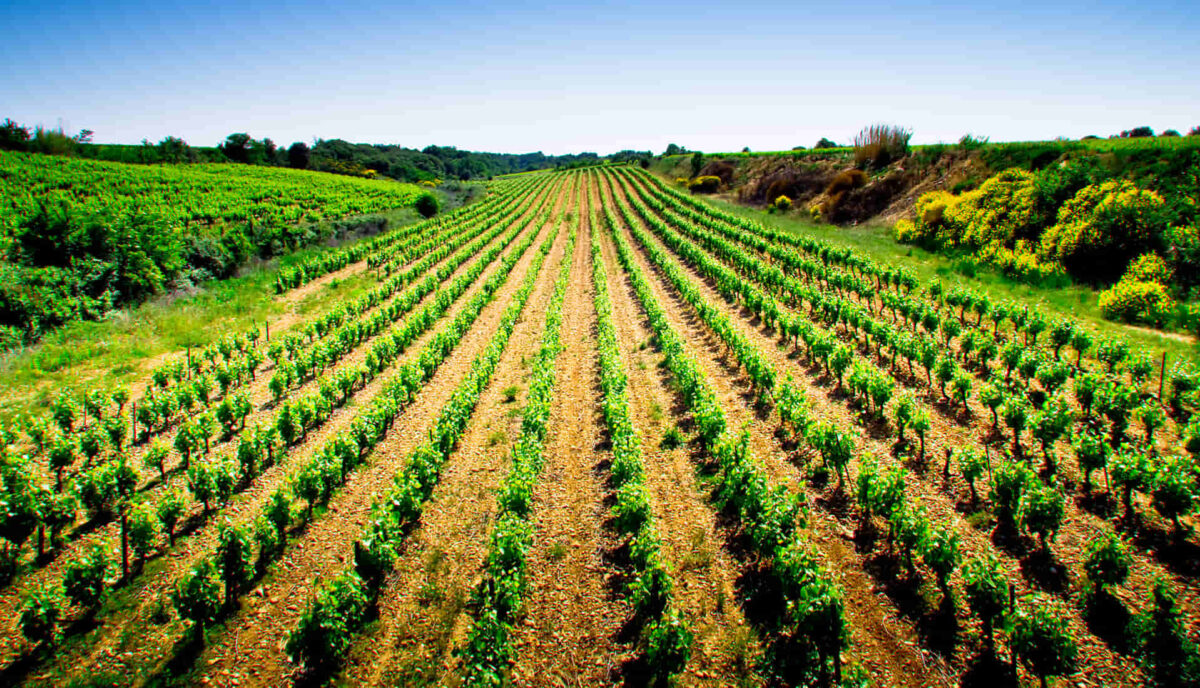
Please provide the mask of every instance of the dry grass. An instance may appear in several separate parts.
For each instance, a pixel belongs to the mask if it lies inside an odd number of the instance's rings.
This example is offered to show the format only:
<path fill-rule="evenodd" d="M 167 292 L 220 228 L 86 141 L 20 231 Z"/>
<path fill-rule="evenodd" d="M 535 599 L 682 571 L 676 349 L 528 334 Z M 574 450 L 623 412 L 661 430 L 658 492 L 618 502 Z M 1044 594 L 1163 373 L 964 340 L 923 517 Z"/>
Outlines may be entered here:
<path fill-rule="evenodd" d="M 883 124 L 874 124 L 864 128 L 854 139 L 854 156 L 856 164 L 860 167 L 870 166 L 880 168 L 907 155 L 909 143 L 913 131 L 899 126 Z"/>

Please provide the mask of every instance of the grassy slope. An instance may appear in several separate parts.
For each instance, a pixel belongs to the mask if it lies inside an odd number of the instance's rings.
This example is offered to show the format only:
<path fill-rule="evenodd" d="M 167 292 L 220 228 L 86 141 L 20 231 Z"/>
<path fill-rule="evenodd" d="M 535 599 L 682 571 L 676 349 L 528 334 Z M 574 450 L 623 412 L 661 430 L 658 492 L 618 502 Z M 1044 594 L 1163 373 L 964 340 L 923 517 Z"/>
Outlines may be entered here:
<path fill-rule="evenodd" d="M 980 268 L 973 279 L 955 271 L 955 259 L 896 242 L 891 236 L 889 227 L 881 224 L 869 224 L 851 228 L 816 224 L 793 215 L 769 215 L 763 211 L 720 199 L 708 198 L 709 202 L 727 211 L 789 231 L 849 246 L 879 262 L 905 266 L 914 272 L 923 284 L 936 277 L 948 286 L 961 285 L 989 293 L 994 298 L 1016 300 L 1034 305 L 1048 314 L 1074 317 L 1102 334 L 1123 336 L 1136 351 L 1146 351 L 1157 359 L 1165 350 L 1168 354 L 1168 369 L 1172 362 L 1185 359 L 1200 363 L 1200 348 L 1192 337 L 1114 323 L 1101 319 L 1097 305 L 1097 291 L 1086 286 L 1077 285 L 1061 288 L 1045 288 L 1015 282 L 990 269 Z"/>
<path fill-rule="evenodd" d="M 363 274 L 328 283 L 290 304 L 285 296 L 275 297 L 274 281 L 277 270 L 332 249 L 324 245 L 298 251 L 278 259 L 244 268 L 236 278 L 208 282 L 194 293 L 183 296 L 163 296 L 130 309 L 122 309 L 104 321 L 74 321 L 46 335 L 38 344 L 0 358 L 0 423 L 43 406 L 61 391 L 88 389 L 97 384 L 128 384 L 146 377 L 161 357 L 190 347 L 199 348 L 228 334 L 240 332 L 294 310 L 303 320 L 329 309 L 336 303 L 357 296 L 374 285 L 375 279 Z M 421 219 L 410 208 L 385 213 L 391 230 Z M 451 208 L 463 199 L 447 199 Z"/>

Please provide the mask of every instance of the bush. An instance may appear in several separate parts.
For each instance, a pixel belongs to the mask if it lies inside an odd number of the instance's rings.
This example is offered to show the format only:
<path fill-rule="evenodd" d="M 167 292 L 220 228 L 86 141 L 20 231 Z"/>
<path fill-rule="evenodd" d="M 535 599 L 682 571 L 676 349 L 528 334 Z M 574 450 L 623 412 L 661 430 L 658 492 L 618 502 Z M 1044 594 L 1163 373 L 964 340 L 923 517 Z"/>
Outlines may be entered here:
<path fill-rule="evenodd" d="M 1060 262 L 1079 278 L 1097 281 L 1111 281 L 1121 274 L 1132 257 L 1158 248 L 1169 225 L 1168 208 L 1163 198 L 1154 191 L 1140 189 L 1131 182 L 1120 180 L 1086 186 L 1059 209 L 1056 223 L 1042 234 L 1038 251 L 1040 256 Z"/>
<path fill-rule="evenodd" d="M 414 208 L 423 218 L 430 218 L 437 214 L 440 208 L 440 205 L 436 197 L 430 193 L 422 193 L 417 198 L 414 204 Z"/>
<path fill-rule="evenodd" d="M 993 554 L 978 556 L 966 562 L 962 569 L 962 573 L 967 600 L 971 610 L 984 622 L 984 638 L 989 650 L 994 649 L 994 635 L 993 631 L 996 621 L 1002 619 L 1008 607 L 1010 588 L 1006 572 Z"/>
<path fill-rule="evenodd" d="M 1129 279 L 1125 279 L 1099 294 L 1098 303 L 1104 319 L 1132 323 L 1144 323 L 1156 326 L 1162 326 L 1169 320 L 1175 309 L 1175 302 L 1164 285 L 1160 283 Z"/>
<path fill-rule="evenodd" d="M 697 177 L 691 180 L 688 184 L 688 189 L 694 193 L 714 193 L 720 189 L 721 181 L 719 177 L 709 175 Z"/>
<path fill-rule="evenodd" d="M 823 219 L 832 222 L 837 220 L 837 211 L 843 200 L 850 191 L 860 188 L 867 183 L 869 177 L 860 169 L 851 169 L 842 172 L 835 176 L 825 190 L 826 197 L 819 207 L 819 211 Z"/>
<path fill-rule="evenodd" d="M 130 547 L 133 549 L 140 562 L 153 550 L 158 533 L 159 520 L 154 507 L 146 501 L 140 501 L 129 509 L 127 517 L 127 528 Z"/>
<path fill-rule="evenodd" d="M 776 198 L 772 204 L 768 206 L 768 212 L 776 212 L 785 213 L 790 210 L 793 204 L 791 199 L 785 195 L 781 195 Z"/>
<path fill-rule="evenodd" d="M 672 610 L 652 622 L 646 633 L 646 658 L 652 673 L 657 677 L 664 678 L 675 675 L 682 671 L 690 656 L 693 636 L 685 620 L 676 611 Z"/>
<path fill-rule="evenodd" d="M 1047 548 L 1049 540 L 1053 540 L 1063 521 L 1065 500 L 1063 496 L 1055 487 L 1042 484 L 1037 479 L 1031 479 L 1027 488 L 1019 499 L 1018 520 L 1029 532 L 1038 536 L 1043 548 Z"/>
<path fill-rule="evenodd" d="M 854 155 L 856 164 L 860 167 L 872 166 L 876 168 L 881 168 L 907 155 L 912 134 L 911 130 L 896 126 L 881 124 L 875 124 L 864 128 L 854 139 Z"/>
<path fill-rule="evenodd" d="M 822 137 L 813 147 L 814 150 L 835 148 L 839 148 L 842 146 L 828 138 Z M 1196 128 L 1200 131 L 1200 126 Z"/>
<path fill-rule="evenodd" d="M 1162 257 L 1155 253 L 1146 253 L 1131 262 L 1123 278 L 1147 282 L 1154 282 L 1165 285 L 1170 285 L 1173 275 L 1173 270 Z"/>

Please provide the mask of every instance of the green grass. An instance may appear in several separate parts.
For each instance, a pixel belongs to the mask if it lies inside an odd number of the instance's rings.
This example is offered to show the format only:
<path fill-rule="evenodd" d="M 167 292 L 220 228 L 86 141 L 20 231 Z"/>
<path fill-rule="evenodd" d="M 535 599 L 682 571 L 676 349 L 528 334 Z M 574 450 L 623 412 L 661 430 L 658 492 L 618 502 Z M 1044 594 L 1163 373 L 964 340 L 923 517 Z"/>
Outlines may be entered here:
<path fill-rule="evenodd" d="M 1097 303 L 1098 291 L 1087 286 L 1075 284 L 1063 287 L 1048 287 L 1025 284 L 1010 279 L 991 268 L 980 266 L 964 270 L 961 259 L 929 252 L 918 247 L 901 244 L 892 238 L 889 226 L 881 223 L 871 223 L 854 227 L 842 227 L 818 224 L 794 215 L 768 215 L 765 211 L 714 198 L 705 198 L 707 202 L 727 211 L 795 234 L 810 236 L 849 247 L 881 263 L 904 266 L 913 271 L 923 286 L 936 277 L 949 287 L 959 285 L 987 293 L 995 299 L 1009 299 L 1034 305 L 1049 315 L 1075 318 L 1096 332 L 1125 338 L 1135 350 L 1146 351 L 1157 359 L 1165 350 L 1169 357 L 1168 364 L 1183 359 L 1200 362 L 1200 350 L 1194 338 L 1177 333 L 1163 332 L 1102 320 Z M 962 272 L 975 272 L 971 278 Z"/>
<path fill-rule="evenodd" d="M 237 278 L 208 282 L 189 296 L 164 296 L 132 308 L 119 310 L 103 321 L 74 321 L 46 335 L 38 344 L 2 356 L 0 364 L 0 423 L 42 408 L 60 391 L 90 388 L 98 384 L 130 384 L 145 377 L 161 356 L 191 348 L 199 348 L 230 333 L 237 333 L 287 312 L 290 308 L 286 301 L 275 296 L 274 282 L 277 269 L 332 249 L 314 246 L 276 260 L 244 268 Z M 299 318 L 306 319 L 326 311 L 341 301 L 357 296 L 378 283 L 374 277 L 361 274 L 330 283 L 306 295 L 295 306 Z M 391 229 L 416 220 L 416 216 L 407 210 L 390 223 Z"/>

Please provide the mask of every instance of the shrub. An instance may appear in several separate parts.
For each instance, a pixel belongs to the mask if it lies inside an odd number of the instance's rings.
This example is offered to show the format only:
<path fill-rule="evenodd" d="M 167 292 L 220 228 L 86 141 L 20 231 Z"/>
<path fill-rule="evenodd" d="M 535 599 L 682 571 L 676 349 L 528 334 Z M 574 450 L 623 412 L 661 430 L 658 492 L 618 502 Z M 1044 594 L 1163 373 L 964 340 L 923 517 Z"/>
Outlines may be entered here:
<path fill-rule="evenodd" d="M 1033 534 L 1037 535 L 1043 548 L 1047 548 L 1049 540 L 1053 540 L 1063 521 L 1065 498 L 1054 486 L 1046 485 L 1035 479 L 1031 479 L 1019 500 L 1018 517 L 1021 524 Z"/>
<path fill-rule="evenodd" d="M 1083 473 L 1084 487 L 1086 494 L 1091 492 L 1091 474 L 1097 469 L 1107 469 L 1108 462 L 1111 454 L 1111 448 L 1105 436 L 1101 433 L 1089 429 L 1076 434 L 1073 444 L 1079 466 Z"/>
<path fill-rule="evenodd" d="M 876 168 L 881 168 L 907 155 L 912 134 L 911 130 L 897 126 L 882 124 L 876 124 L 865 127 L 854 139 L 854 156 L 856 164 L 860 167 L 872 166 Z"/>
<path fill-rule="evenodd" d="M 1132 257 L 1157 248 L 1169 225 L 1168 208 L 1163 198 L 1154 191 L 1140 189 L 1130 181 L 1118 180 L 1085 186 L 1059 209 L 1056 223 L 1042 234 L 1038 250 L 1040 256 L 1062 263 L 1075 275 L 1084 279 L 1109 282 L 1122 272 Z"/>
<path fill-rule="evenodd" d="M 1154 282 L 1165 285 L 1169 285 L 1173 276 L 1173 270 L 1162 257 L 1155 253 L 1146 253 L 1131 262 L 1123 278 L 1147 282 Z"/>
<path fill-rule="evenodd" d="M 700 176 L 693 179 L 688 183 L 688 189 L 694 193 L 714 193 L 720 189 L 721 181 L 719 177 L 709 175 L 707 176 Z"/>
<path fill-rule="evenodd" d="M 351 634 L 364 619 L 368 603 L 366 585 L 358 575 L 351 571 L 340 575 L 318 589 L 315 602 L 302 615 L 298 625 L 288 636 L 286 642 L 286 652 L 292 661 L 311 667 L 339 660 L 348 649 L 351 641 Z"/>
<path fill-rule="evenodd" d="M 431 193 L 426 192 L 419 195 L 414 203 L 414 208 L 423 218 L 430 218 L 437 214 L 440 209 L 438 199 Z"/>
<path fill-rule="evenodd" d="M 247 527 L 233 525 L 226 519 L 219 528 L 216 554 L 218 567 L 225 586 L 227 606 L 237 598 L 240 587 L 249 580 L 253 572 L 252 537 Z"/>
<path fill-rule="evenodd" d="M 1196 470 L 1191 461 L 1183 458 L 1171 458 L 1159 462 L 1155 469 L 1151 483 L 1153 504 L 1158 512 L 1171 520 L 1174 527 L 1174 536 L 1181 541 L 1183 534 L 1183 526 L 1179 519 L 1193 511 L 1197 499 L 1195 481 Z"/>
<path fill-rule="evenodd" d="M 973 504 L 978 501 L 975 483 L 984 473 L 987 467 L 987 458 L 983 452 L 971 447 L 964 447 L 955 450 L 953 454 L 957 462 L 961 474 L 968 483 L 970 490 Z"/>
<path fill-rule="evenodd" d="M 1187 625 L 1178 603 L 1177 596 L 1167 581 L 1159 579 L 1154 586 L 1152 607 L 1137 620 L 1141 631 L 1142 650 L 1146 660 L 1152 669 L 1156 683 L 1163 686 L 1192 686 L 1200 682 L 1200 655 L 1195 644 L 1189 636 Z"/>
<path fill-rule="evenodd" d="M 156 508 L 156 514 L 167 536 L 170 545 L 174 546 L 175 527 L 185 510 L 185 505 L 182 493 L 177 487 L 173 486 L 166 489 Z"/>
<path fill-rule="evenodd" d="M 130 547 L 132 548 L 140 561 L 144 561 L 145 558 L 154 547 L 158 532 L 159 521 L 154 506 L 144 501 L 140 501 L 129 510 L 127 517 L 127 528 Z"/>
<path fill-rule="evenodd" d="M 1132 323 L 1146 323 L 1160 327 L 1168 321 L 1175 308 L 1175 302 L 1163 284 L 1132 279 L 1125 279 L 1099 294 L 1098 303 L 1104 319 Z"/>
<path fill-rule="evenodd" d="M 831 195 L 844 193 L 864 186 L 868 180 L 866 173 L 858 169 L 851 169 L 843 171 L 836 175 L 826 188 L 824 193 Z"/>
<path fill-rule="evenodd" d="M 646 632 L 646 659 L 654 676 L 664 678 L 675 675 L 682 671 L 690 656 L 693 635 L 684 618 L 674 609 L 654 620 Z"/>
<path fill-rule="evenodd" d="M 793 204 L 791 199 L 785 195 L 780 195 L 774 200 L 772 204 L 768 206 L 768 211 L 774 213 L 774 212 L 785 213 L 791 208 Z"/>
<path fill-rule="evenodd" d="M 820 216 L 828 221 L 836 221 L 838 208 L 845 197 L 850 191 L 860 188 L 866 184 L 868 180 L 867 175 L 860 169 L 850 169 L 842 172 L 835 176 L 825 190 L 826 197 L 819 207 Z"/>
<path fill-rule="evenodd" d="M 931 528 L 927 537 L 923 543 L 921 557 L 925 564 L 933 571 L 946 600 L 950 600 L 950 576 L 959 564 L 961 557 L 958 535 L 949 525 L 941 524 Z"/>

